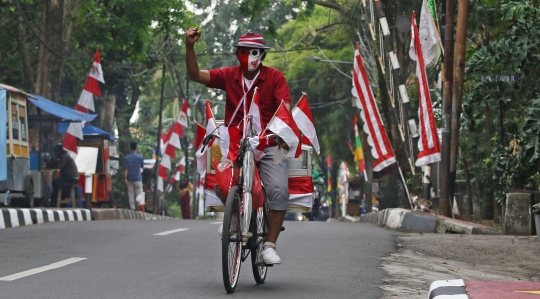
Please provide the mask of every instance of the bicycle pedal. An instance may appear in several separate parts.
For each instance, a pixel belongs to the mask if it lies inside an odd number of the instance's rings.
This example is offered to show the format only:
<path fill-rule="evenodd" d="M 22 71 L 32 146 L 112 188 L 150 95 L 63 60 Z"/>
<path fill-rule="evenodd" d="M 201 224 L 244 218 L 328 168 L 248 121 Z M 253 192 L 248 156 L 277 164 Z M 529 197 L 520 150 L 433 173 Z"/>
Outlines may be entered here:
<path fill-rule="evenodd" d="M 281 231 L 285 231 L 285 227 L 282 226 L 280 230 Z"/>

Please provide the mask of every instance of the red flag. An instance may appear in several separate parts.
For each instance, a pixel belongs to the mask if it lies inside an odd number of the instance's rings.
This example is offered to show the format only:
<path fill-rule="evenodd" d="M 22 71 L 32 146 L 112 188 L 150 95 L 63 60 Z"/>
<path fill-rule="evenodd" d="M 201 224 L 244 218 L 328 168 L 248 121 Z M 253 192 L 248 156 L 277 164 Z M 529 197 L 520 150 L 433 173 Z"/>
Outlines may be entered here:
<path fill-rule="evenodd" d="M 412 18 L 411 47 L 410 55 L 412 59 L 417 61 L 416 74 L 418 78 L 419 108 L 420 127 L 419 132 L 420 137 L 418 141 L 419 154 L 415 165 L 419 167 L 432 163 L 437 162 L 441 160 L 441 154 L 436 125 L 429 91 L 427 78 L 421 44 L 416 23 L 415 15 L 413 11 Z"/>
<path fill-rule="evenodd" d="M 357 44 L 356 46 L 353 76 L 353 86 L 352 93 L 356 98 L 356 106 L 361 109 L 361 116 L 364 123 L 363 129 L 368 135 L 368 142 L 372 149 L 371 153 L 375 159 L 373 167 L 373 171 L 379 171 L 396 162 L 396 159 L 386 133 L 386 131 L 373 95 L 368 79 Z"/>
<path fill-rule="evenodd" d="M 302 152 L 301 145 L 301 138 L 300 131 L 297 126 L 294 120 L 292 115 L 282 102 L 278 108 L 276 115 L 272 118 L 268 125 L 269 130 L 276 134 L 286 142 L 289 147 L 289 151 L 285 154 L 285 158 L 298 158 Z"/>
<path fill-rule="evenodd" d="M 292 115 L 297 125 L 300 130 L 309 141 L 317 153 L 320 154 L 320 148 L 316 133 L 313 117 L 309 106 L 307 100 L 306 94 L 303 94 L 301 98 L 296 106 L 292 111 Z"/>

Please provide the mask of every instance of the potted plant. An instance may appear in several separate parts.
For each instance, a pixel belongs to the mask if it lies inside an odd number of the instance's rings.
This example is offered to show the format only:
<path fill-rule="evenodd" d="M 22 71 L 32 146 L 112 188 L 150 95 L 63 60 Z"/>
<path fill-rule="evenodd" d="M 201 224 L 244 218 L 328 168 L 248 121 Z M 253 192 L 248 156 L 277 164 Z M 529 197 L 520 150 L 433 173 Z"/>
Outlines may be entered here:
<path fill-rule="evenodd" d="M 537 236 L 540 240 L 540 203 L 538 203 L 532 206 L 532 211 L 535 221 Z"/>

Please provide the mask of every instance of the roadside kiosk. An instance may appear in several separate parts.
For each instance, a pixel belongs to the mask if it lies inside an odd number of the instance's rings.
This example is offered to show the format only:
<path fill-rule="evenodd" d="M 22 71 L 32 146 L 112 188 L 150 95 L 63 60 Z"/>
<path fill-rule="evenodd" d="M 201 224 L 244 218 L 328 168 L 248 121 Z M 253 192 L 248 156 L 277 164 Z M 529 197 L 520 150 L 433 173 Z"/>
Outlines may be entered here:
<path fill-rule="evenodd" d="M 51 157 L 52 149 L 54 145 L 61 142 L 62 138 L 57 129 L 59 122 L 90 122 L 98 115 L 84 113 L 66 107 L 37 95 L 30 94 L 8 85 L 0 84 L 0 107 L 6 107 L 0 110 L 0 119 L 6 119 L 6 123 L 0 121 L 0 172 L 0 204 L 8 205 L 11 198 L 23 199 L 24 205 L 32 207 L 39 205 L 48 206 L 51 192 L 50 186 L 53 176 L 53 170 L 45 169 L 45 164 Z M 1 151 L 5 150 L 5 154 Z"/>
<path fill-rule="evenodd" d="M 112 184 L 110 156 L 110 143 L 117 138 L 101 129 L 87 123 L 83 128 L 83 134 L 84 140 L 77 139 L 78 149 L 78 153 L 74 160 L 77 166 L 79 173 L 79 179 L 78 184 L 81 188 L 82 194 L 86 194 L 85 185 L 85 173 L 92 173 L 92 189 L 90 193 L 92 194 L 92 205 L 103 208 L 108 207 L 112 207 L 110 204 L 110 193 L 112 189 Z M 69 124 L 63 122 L 59 124 L 59 133 L 66 134 Z"/>

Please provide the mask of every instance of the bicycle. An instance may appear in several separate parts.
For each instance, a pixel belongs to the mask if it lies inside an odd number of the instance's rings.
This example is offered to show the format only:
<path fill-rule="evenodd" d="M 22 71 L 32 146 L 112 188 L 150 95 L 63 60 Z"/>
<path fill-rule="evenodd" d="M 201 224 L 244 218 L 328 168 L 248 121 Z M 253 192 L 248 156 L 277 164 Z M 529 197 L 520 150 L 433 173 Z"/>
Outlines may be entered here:
<path fill-rule="evenodd" d="M 237 158 L 234 162 L 234 168 L 239 170 L 238 179 L 235 185 L 231 187 L 226 200 L 222 236 L 222 266 L 224 287 L 228 293 L 233 293 L 237 285 L 241 263 L 246 261 L 251 252 L 252 271 L 257 284 L 264 284 L 267 273 L 267 268 L 274 265 L 266 265 L 262 257 L 263 245 L 267 238 L 268 230 L 267 226 L 268 216 L 266 206 L 267 199 L 263 188 L 264 197 L 262 207 L 253 210 L 251 193 L 254 181 L 255 164 L 254 155 L 248 137 L 255 137 L 250 126 L 248 133 L 243 136 Z M 211 133 L 203 141 L 204 148 L 210 141 L 220 136 Z M 274 134 L 269 134 L 268 138 L 278 137 Z"/>

